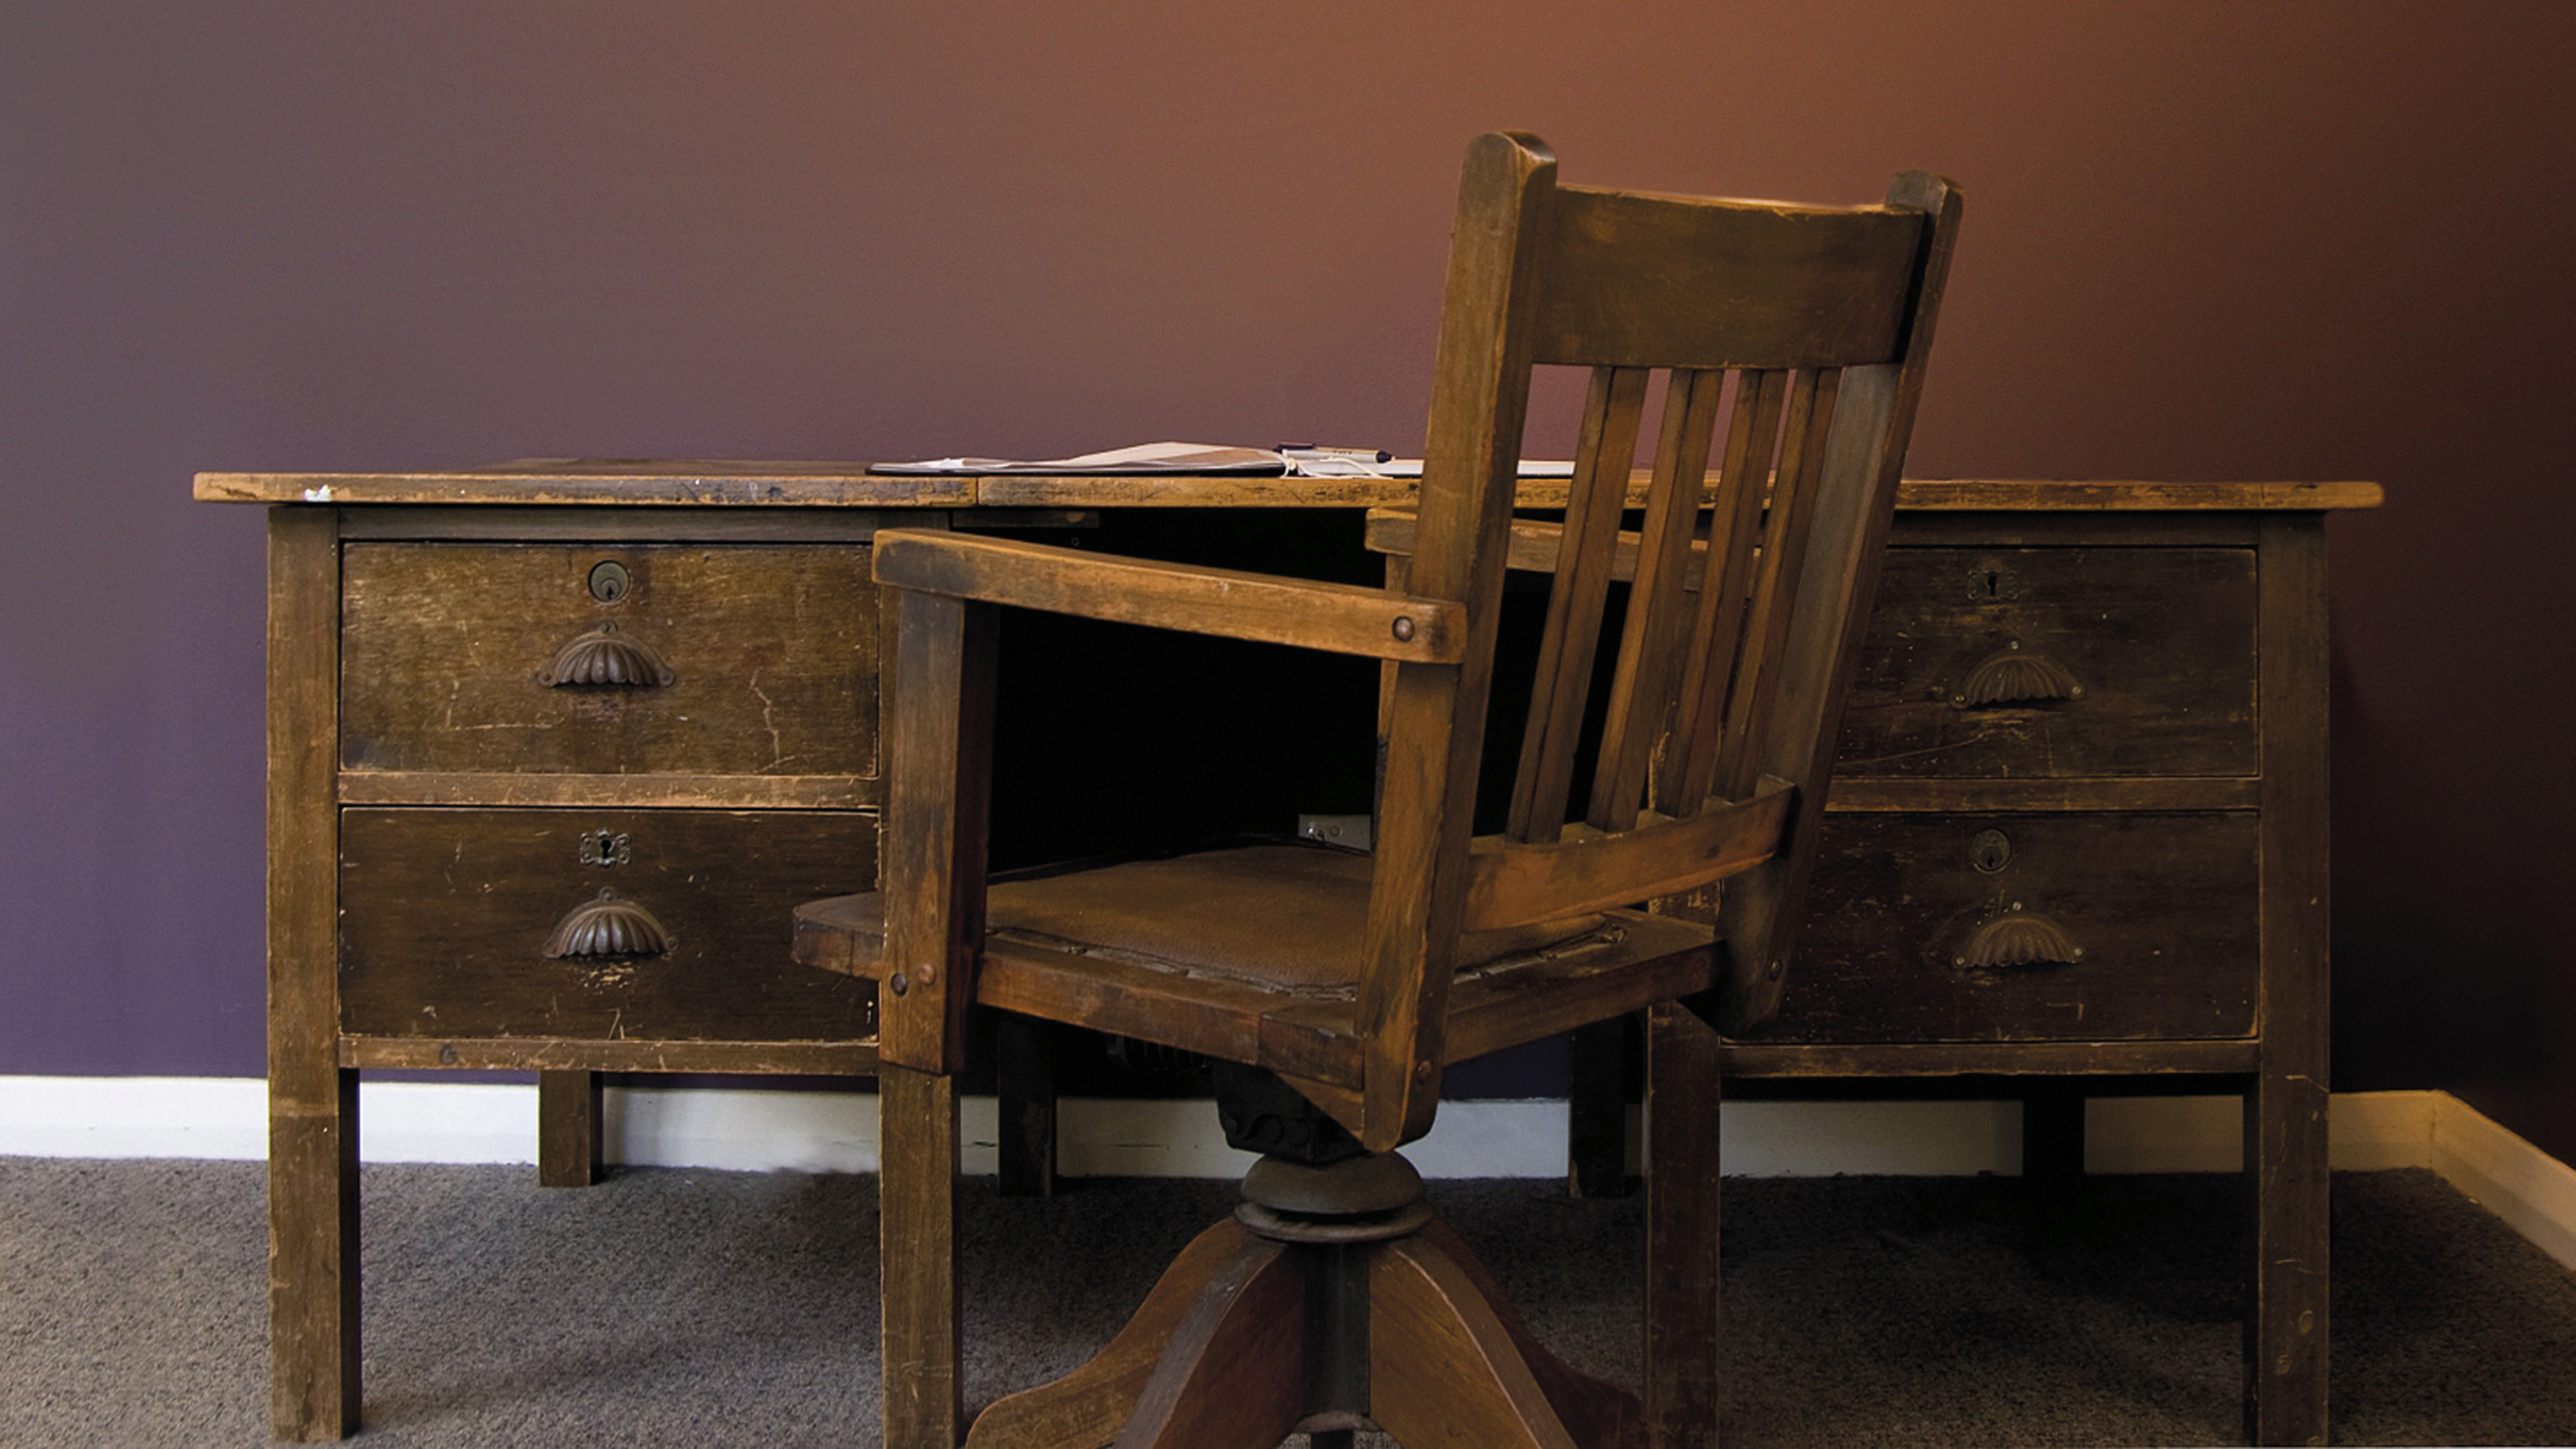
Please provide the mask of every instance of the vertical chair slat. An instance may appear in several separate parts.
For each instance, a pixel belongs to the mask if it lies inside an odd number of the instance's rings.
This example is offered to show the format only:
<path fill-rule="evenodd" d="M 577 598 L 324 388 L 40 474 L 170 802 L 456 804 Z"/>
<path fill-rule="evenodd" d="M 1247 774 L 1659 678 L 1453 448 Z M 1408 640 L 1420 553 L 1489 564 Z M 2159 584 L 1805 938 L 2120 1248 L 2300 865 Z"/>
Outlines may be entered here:
<path fill-rule="evenodd" d="M 1506 832 L 1510 839 L 1546 843 L 1558 839 L 1565 819 L 1578 736 L 1586 706 L 1611 579 L 1614 546 L 1597 542 L 1618 532 L 1650 373 L 1648 369 L 1601 367 L 1593 370 L 1558 564 L 1550 594 L 1530 710 Z"/>
<path fill-rule="evenodd" d="M 1676 370 L 1669 380 L 1644 526 L 1587 822 L 1597 829 L 1624 830 L 1634 825 L 1642 808 L 1649 764 L 1669 722 L 1668 698 L 1681 669 L 1679 655 L 1693 607 L 1688 588 L 1694 528 L 1726 375 L 1719 369 Z"/>
<path fill-rule="evenodd" d="M 1712 792 L 1725 718 L 1726 691 L 1733 675 L 1762 523 L 1762 513 L 1791 376 L 1787 370 L 1768 369 L 1741 373 L 1720 473 L 1719 496 L 1712 509 L 1692 657 L 1658 790 L 1657 807 L 1668 815 L 1691 815 Z"/>
<path fill-rule="evenodd" d="M 1784 431 L 1781 465 L 1775 474 L 1753 602 L 1729 701 L 1717 788 L 1730 798 L 1740 798 L 1751 791 L 1761 766 L 1754 744 L 1762 738 L 1779 691 L 1780 661 L 1815 511 L 1814 502 L 1839 391 L 1840 370 L 1822 369 L 1803 373 L 1794 388 Z"/>

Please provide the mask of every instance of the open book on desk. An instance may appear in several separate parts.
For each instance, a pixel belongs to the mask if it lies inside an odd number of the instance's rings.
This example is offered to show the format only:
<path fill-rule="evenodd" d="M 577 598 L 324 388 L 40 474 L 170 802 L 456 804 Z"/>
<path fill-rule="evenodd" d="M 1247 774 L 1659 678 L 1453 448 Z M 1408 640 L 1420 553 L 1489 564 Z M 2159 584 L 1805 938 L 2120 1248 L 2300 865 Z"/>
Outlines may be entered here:
<path fill-rule="evenodd" d="M 1281 475 L 1290 472 L 1290 460 L 1278 451 L 1186 443 L 1162 442 L 1059 459 L 1025 460 L 967 457 L 871 465 L 870 472 L 889 474 L 1027 474 L 1050 475 L 1083 474 L 1218 474 Z"/>
<path fill-rule="evenodd" d="M 1569 460 L 1522 459 L 1518 466 L 1518 475 L 1524 479 L 1544 478 L 1569 479 L 1573 476 L 1574 462 Z M 1395 458 L 1378 465 L 1373 476 L 1403 479 L 1419 479 L 1423 474 L 1424 460 L 1417 458 Z"/>
<path fill-rule="evenodd" d="M 1273 450 L 1175 442 L 1161 442 L 1058 459 L 1033 460 L 963 457 L 870 465 L 869 472 L 885 474 L 942 475 L 1212 475 L 1417 478 L 1422 475 L 1421 459 L 1396 459 L 1368 450 L 1296 447 Z M 1571 477 L 1572 462 L 1528 460 L 1521 464 L 1522 477 Z"/>

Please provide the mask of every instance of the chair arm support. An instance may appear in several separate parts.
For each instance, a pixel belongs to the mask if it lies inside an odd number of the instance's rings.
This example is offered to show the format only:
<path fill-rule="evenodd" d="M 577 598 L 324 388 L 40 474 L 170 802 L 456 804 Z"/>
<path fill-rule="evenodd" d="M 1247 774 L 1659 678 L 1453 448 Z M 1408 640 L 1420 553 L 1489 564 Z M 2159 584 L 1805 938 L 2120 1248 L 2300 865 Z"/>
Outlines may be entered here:
<path fill-rule="evenodd" d="M 1516 517 L 1510 521 L 1505 566 L 1516 572 L 1553 573 L 1557 567 L 1565 530 L 1561 522 Z M 1365 516 L 1365 546 L 1375 553 L 1408 557 L 1414 552 L 1419 523 L 1418 512 L 1407 508 L 1375 508 Z M 1616 536 L 1610 576 L 1616 582 L 1633 582 L 1642 535 L 1624 530 Z M 1696 593 L 1701 569 L 1695 564 L 1688 574 L 1687 589 Z M 1690 544 L 1694 557 L 1704 557 L 1707 546 L 1704 538 Z"/>
<path fill-rule="evenodd" d="M 884 927 L 879 1005 L 879 1060 L 921 1071 L 949 1074 L 963 1067 L 976 966 L 984 937 L 997 611 L 989 606 L 931 594 L 899 593 L 894 599 L 884 760 L 889 785 L 879 845 Z"/>
<path fill-rule="evenodd" d="M 1649 812 L 1643 825 L 1611 836 L 1580 825 L 1568 825 L 1563 838 L 1548 844 L 1514 843 L 1498 837 L 1479 837 L 1471 847 L 1466 926 L 1468 930 L 1496 929 L 1591 912 L 1684 892 L 1766 862 L 1778 853 L 1799 792 L 1790 783 L 1766 776 L 1754 793 L 1740 801 L 1712 800 L 1697 816 L 1664 819 Z"/>
<path fill-rule="evenodd" d="M 954 598 L 1411 663 L 1454 663 L 1463 658 L 1466 643 L 1463 605 L 1356 586 L 1097 554 L 1035 543 L 914 530 L 890 530 L 876 536 L 873 574 L 881 585 Z"/>

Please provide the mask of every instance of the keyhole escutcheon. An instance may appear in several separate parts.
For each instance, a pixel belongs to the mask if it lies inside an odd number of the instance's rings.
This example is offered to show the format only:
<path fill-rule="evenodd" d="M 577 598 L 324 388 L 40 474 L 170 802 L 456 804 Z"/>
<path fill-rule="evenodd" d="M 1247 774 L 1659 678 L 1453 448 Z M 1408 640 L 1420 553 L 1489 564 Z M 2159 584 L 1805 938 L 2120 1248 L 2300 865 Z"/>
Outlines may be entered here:
<path fill-rule="evenodd" d="M 623 564 L 614 560 L 605 560 L 598 563 L 590 570 L 587 579 L 588 590 L 596 601 L 605 604 L 614 604 L 622 600 L 629 592 L 631 581 L 629 572 Z"/>

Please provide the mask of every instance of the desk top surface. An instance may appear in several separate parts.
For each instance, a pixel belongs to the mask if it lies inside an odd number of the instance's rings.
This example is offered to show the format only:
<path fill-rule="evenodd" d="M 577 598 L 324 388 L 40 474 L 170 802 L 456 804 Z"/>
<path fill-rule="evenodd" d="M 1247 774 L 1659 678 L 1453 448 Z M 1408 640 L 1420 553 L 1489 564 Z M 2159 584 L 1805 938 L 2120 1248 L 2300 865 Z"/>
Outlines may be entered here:
<path fill-rule="evenodd" d="M 1410 504 L 1419 492 L 1417 479 L 1220 475 L 872 475 L 865 464 L 812 462 L 532 460 L 459 470 L 350 473 L 206 472 L 196 476 L 193 496 L 200 501 L 328 505 L 506 505 L 1082 509 L 1124 507 L 1359 508 Z M 1901 487 L 1898 507 L 1910 511 L 2319 511 L 2376 507 L 2382 500 L 2380 484 L 2363 481 L 1908 480 Z M 1529 479 L 1522 486 L 1521 504 L 1533 508 L 1563 507 L 1568 486 L 1564 479 Z"/>

